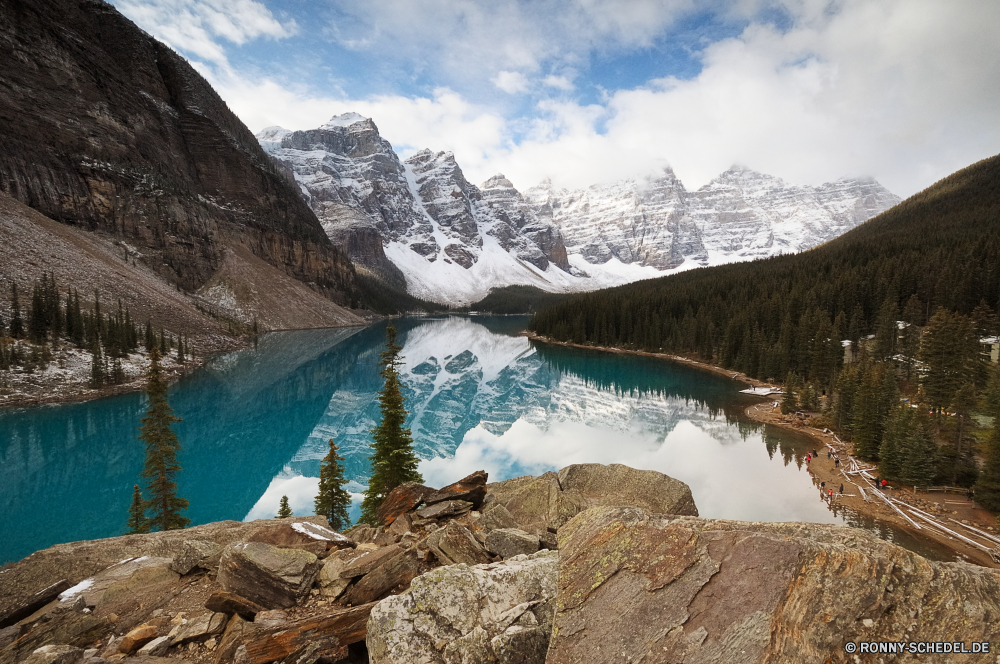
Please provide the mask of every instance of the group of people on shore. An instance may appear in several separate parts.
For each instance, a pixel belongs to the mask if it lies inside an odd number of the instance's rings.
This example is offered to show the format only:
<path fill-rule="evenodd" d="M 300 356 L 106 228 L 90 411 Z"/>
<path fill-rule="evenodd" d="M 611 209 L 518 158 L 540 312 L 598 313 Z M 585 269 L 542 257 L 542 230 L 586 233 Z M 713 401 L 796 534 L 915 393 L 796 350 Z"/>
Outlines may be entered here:
<path fill-rule="evenodd" d="M 825 481 L 821 481 L 820 486 L 822 497 L 826 500 L 833 501 L 839 499 L 844 493 L 844 487 L 843 483 L 840 484 L 839 489 L 836 493 L 833 488 L 827 488 Z M 806 458 L 807 468 L 811 468 L 810 464 L 813 459 L 818 457 L 818 452 L 814 449 L 811 453 L 807 453 Z M 835 468 L 839 468 L 840 458 L 829 449 L 827 455 L 828 459 L 833 459 L 835 464 Z"/>

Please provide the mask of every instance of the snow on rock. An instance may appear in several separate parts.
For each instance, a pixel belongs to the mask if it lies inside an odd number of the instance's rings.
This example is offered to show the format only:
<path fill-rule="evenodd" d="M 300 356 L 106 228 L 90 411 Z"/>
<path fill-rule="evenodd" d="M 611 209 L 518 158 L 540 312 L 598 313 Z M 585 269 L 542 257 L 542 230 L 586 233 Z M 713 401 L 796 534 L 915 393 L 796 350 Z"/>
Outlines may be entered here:
<path fill-rule="evenodd" d="M 314 523 L 308 522 L 295 522 L 290 526 L 296 531 L 314 539 L 324 541 L 331 541 L 350 542 L 348 538 L 330 529 Z"/>
<path fill-rule="evenodd" d="M 321 126 L 321 129 L 326 129 L 336 127 L 346 127 L 359 122 L 363 122 L 370 119 L 355 112 L 349 112 L 332 117 L 328 122 Z"/>
<path fill-rule="evenodd" d="M 79 595 L 92 586 L 95 578 L 91 577 L 82 581 L 58 595 L 60 602 L 67 602 L 72 601 Z"/>
<path fill-rule="evenodd" d="M 497 287 L 526 284 L 550 292 L 589 291 L 694 268 L 802 251 L 834 238 L 900 201 L 871 178 L 843 179 L 817 187 L 789 185 L 781 179 L 736 166 L 696 191 L 689 192 L 669 168 L 644 180 L 628 180 L 576 190 L 556 189 L 549 180 L 522 194 L 500 173 L 478 187 L 467 181 L 452 152 L 421 151 L 402 162 L 371 120 L 356 113 L 344 113 L 315 130 L 291 132 L 274 126 L 256 135 L 263 148 L 289 168 L 330 238 L 356 262 L 381 274 L 399 273 L 411 295 L 456 306 L 475 302 Z"/>

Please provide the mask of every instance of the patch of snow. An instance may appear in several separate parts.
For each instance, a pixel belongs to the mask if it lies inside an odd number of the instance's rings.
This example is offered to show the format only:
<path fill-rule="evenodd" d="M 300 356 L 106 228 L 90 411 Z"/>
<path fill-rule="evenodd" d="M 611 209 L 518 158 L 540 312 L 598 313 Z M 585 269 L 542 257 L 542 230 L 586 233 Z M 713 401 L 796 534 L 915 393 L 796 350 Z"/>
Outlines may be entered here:
<path fill-rule="evenodd" d="M 293 529 L 316 540 L 329 541 L 348 541 L 348 538 L 330 529 L 314 523 L 308 522 L 296 522 L 291 525 Z"/>
<path fill-rule="evenodd" d="M 333 127 L 346 127 L 356 123 L 366 121 L 370 119 L 355 112 L 349 112 L 332 117 L 330 120 L 320 127 L 321 129 L 325 129 Z"/>
<path fill-rule="evenodd" d="M 61 602 L 66 602 L 74 600 L 77 596 L 92 586 L 95 578 L 91 577 L 80 582 L 62 593 L 58 597 Z"/>

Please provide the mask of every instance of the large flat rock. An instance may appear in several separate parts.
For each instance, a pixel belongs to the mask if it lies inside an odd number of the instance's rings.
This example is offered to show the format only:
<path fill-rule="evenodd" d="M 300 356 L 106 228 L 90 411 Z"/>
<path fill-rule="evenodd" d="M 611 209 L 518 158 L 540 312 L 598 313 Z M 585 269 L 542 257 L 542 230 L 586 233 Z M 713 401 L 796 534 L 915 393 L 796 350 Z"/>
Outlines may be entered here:
<path fill-rule="evenodd" d="M 576 464 L 561 469 L 558 473 L 548 472 L 538 476 L 525 476 L 488 485 L 488 491 L 510 514 L 522 530 L 538 534 L 560 527 L 579 512 L 598 506 L 631 506 L 644 508 L 654 513 L 697 516 L 698 512 L 689 487 L 685 483 L 655 471 L 636 469 L 619 464 Z"/>
<path fill-rule="evenodd" d="M 556 617 L 546 663 L 605 663 L 796 662 L 846 661 L 845 644 L 878 641 L 997 641 L 1000 636 L 1000 572 L 961 563 L 935 563 L 862 531 L 842 526 L 793 523 L 750 523 L 655 515 L 637 508 L 599 507 L 577 515 L 559 531 L 560 561 Z M 936 655 L 935 662 L 966 662 L 968 655 Z"/>

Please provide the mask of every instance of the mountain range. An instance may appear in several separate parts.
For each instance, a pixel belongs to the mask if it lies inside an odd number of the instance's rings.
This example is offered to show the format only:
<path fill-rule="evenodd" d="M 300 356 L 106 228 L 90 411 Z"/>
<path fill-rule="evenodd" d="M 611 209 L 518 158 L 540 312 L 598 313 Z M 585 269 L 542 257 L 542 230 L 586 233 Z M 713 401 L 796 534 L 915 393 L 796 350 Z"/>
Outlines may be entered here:
<path fill-rule="evenodd" d="M 642 180 L 631 179 L 577 190 L 556 188 L 549 180 L 522 193 L 501 173 L 476 186 L 467 181 L 453 153 L 423 150 L 402 161 L 371 119 L 348 112 L 311 131 L 293 131 L 271 126 L 256 135 L 262 146 L 296 180 L 302 195 L 336 245 L 342 246 L 355 263 L 423 299 L 455 305 L 476 302 L 497 286 L 530 285 L 550 292 L 587 291 L 694 268 L 798 252 L 828 241 L 898 203 L 900 199 L 871 178 L 845 178 L 817 187 L 790 185 L 778 178 L 735 166 L 696 191 L 688 191 L 670 168 Z"/>

